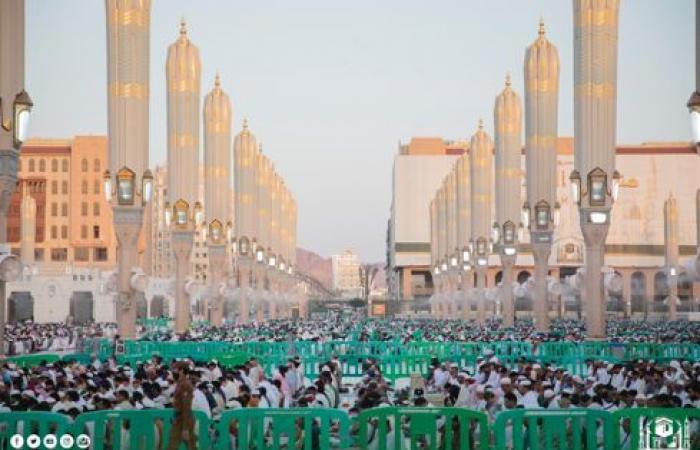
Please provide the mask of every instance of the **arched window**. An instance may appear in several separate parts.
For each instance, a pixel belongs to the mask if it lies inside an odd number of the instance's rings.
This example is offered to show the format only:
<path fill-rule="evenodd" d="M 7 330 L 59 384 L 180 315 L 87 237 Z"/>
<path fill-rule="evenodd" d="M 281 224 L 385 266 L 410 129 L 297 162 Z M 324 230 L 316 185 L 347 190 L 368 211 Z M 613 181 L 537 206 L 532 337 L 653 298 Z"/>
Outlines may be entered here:
<path fill-rule="evenodd" d="M 67 159 L 63 159 L 62 162 L 62 172 L 68 172 L 68 161 Z"/>
<path fill-rule="evenodd" d="M 95 158 L 94 161 L 94 170 L 95 172 L 99 172 L 101 168 L 100 160 L 97 158 Z"/>
<path fill-rule="evenodd" d="M 88 194 L 88 182 L 85 180 L 83 180 L 81 184 L 81 193 L 84 194 Z"/>
<path fill-rule="evenodd" d="M 34 172 L 35 170 L 35 163 L 34 159 L 30 159 L 29 162 L 29 172 Z"/>
<path fill-rule="evenodd" d="M 45 172 L 46 170 L 46 162 L 44 159 L 40 159 L 39 164 L 39 172 Z"/>
<path fill-rule="evenodd" d="M 100 206 L 99 202 L 94 202 L 93 207 L 93 215 L 96 216 L 100 216 Z"/>
<path fill-rule="evenodd" d="M 58 172 L 58 160 L 54 158 L 54 159 L 51 160 L 51 171 L 54 172 Z"/>
<path fill-rule="evenodd" d="M 101 186 L 101 184 L 99 180 L 94 180 L 94 184 L 93 193 L 96 194 L 100 194 Z"/>
<path fill-rule="evenodd" d="M 68 215 L 68 204 L 65 202 L 63 202 L 61 206 L 61 216 L 63 217 L 67 217 Z"/>
<path fill-rule="evenodd" d="M 54 179 L 51 183 L 51 193 L 55 195 L 58 194 L 58 182 L 55 180 Z"/>
<path fill-rule="evenodd" d="M 82 172 L 87 172 L 88 170 L 88 160 L 84 158 L 83 158 L 81 162 L 81 168 Z"/>
<path fill-rule="evenodd" d="M 663 302 L 669 294 L 669 285 L 667 277 L 665 272 L 660 271 L 655 274 L 654 279 L 654 308 L 656 311 L 665 312 L 667 311 L 667 305 Z"/>
<path fill-rule="evenodd" d="M 632 313 L 639 312 L 637 313 L 648 312 L 645 306 L 649 304 L 646 297 L 646 275 L 642 272 L 636 272 L 632 274 L 630 282 L 630 288 Z"/>
<path fill-rule="evenodd" d="M 63 181 L 62 184 L 62 194 L 67 195 L 68 193 L 68 183 L 67 181 Z"/>

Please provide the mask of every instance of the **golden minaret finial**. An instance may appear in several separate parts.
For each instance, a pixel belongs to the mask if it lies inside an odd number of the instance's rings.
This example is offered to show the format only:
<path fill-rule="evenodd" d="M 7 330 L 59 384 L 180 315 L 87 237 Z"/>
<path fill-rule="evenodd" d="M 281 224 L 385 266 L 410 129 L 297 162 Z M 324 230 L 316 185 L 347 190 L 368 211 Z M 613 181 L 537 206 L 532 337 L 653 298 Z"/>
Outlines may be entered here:
<path fill-rule="evenodd" d="M 506 87 L 510 87 L 511 85 L 511 75 L 510 71 L 507 71 L 506 74 L 505 81 L 505 85 Z"/>
<path fill-rule="evenodd" d="M 481 118 L 479 118 L 478 124 L 478 128 L 479 130 L 483 130 L 483 119 Z"/>
<path fill-rule="evenodd" d="M 262 153 L 263 151 L 263 147 L 262 142 L 260 142 L 258 148 L 259 152 Z"/>
<path fill-rule="evenodd" d="M 216 88 L 219 88 L 220 86 L 220 75 L 218 71 L 217 71 L 215 75 L 215 81 L 214 83 Z"/>
<path fill-rule="evenodd" d="M 186 22 L 184 17 L 185 16 L 181 17 L 180 26 L 180 35 L 182 36 L 186 36 L 187 34 L 187 27 Z"/>
<path fill-rule="evenodd" d="M 541 37 L 545 35 L 545 26 L 543 17 L 541 16 L 540 18 L 538 34 Z"/>
<path fill-rule="evenodd" d="M 247 117 L 244 117 L 243 122 L 243 129 L 244 131 L 248 129 L 248 121 Z"/>

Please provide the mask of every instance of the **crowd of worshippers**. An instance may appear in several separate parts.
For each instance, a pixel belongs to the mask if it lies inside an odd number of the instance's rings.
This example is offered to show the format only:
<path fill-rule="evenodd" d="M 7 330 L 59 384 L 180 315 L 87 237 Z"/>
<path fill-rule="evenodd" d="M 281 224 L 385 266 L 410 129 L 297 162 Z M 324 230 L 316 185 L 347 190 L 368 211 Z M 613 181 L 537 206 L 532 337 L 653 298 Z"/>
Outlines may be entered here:
<path fill-rule="evenodd" d="M 4 354 L 9 355 L 18 355 L 32 353 L 62 351 L 76 348 L 81 339 L 100 337 L 112 338 L 118 331 L 115 323 L 93 323 L 85 325 L 68 325 L 64 323 L 36 323 L 29 320 L 16 323 L 10 323 L 6 324 L 4 336 L 6 348 Z"/>
<path fill-rule="evenodd" d="M 222 367 L 217 361 L 201 362 L 185 359 L 187 376 L 194 387 L 193 409 L 204 412 L 208 417 L 216 417 L 225 409 L 252 407 L 270 408 L 305 407 L 342 408 L 353 414 L 364 409 L 390 404 L 428 407 L 434 401 L 440 405 L 464 407 L 487 412 L 492 419 L 500 410 L 518 408 L 543 408 L 554 409 L 580 407 L 601 409 L 610 411 L 620 408 L 648 406 L 669 407 L 700 407 L 700 362 L 674 361 L 664 364 L 641 360 L 627 363 L 609 363 L 593 360 L 586 361 L 585 375 L 576 375 L 561 367 L 522 360 L 512 367 L 506 367 L 488 350 L 472 370 L 447 361 L 432 360 L 428 374 L 418 386 L 397 388 L 385 379 L 375 359 L 364 359 L 362 377 L 344 380 L 341 361 L 336 355 L 320 366 L 319 376 L 313 380 L 304 376 L 304 360 L 298 357 L 290 358 L 286 364 L 267 372 L 256 358 L 252 358 L 244 364 L 229 368 Z M 24 411 L 52 411 L 74 416 L 86 411 L 109 409 L 142 409 L 171 407 L 177 381 L 170 365 L 155 355 L 145 363 L 118 365 L 112 358 L 102 364 L 96 357 L 88 365 L 63 360 L 24 368 L 5 362 L 2 367 L 3 388 L 0 395 L 3 410 Z"/>
<path fill-rule="evenodd" d="M 428 375 L 412 377 L 409 386 L 399 387 L 385 378 L 377 361 L 371 358 L 364 359 L 360 377 L 343 377 L 342 360 L 335 355 L 319 366 L 319 377 L 306 378 L 303 358 L 292 357 L 283 365 L 268 371 L 255 357 L 235 367 L 222 367 L 217 361 L 197 362 L 187 358 L 167 364 L 156 354 L 144 363 L 118 365 L 112 358 L 102 364 L 96 357 L 88 364 L 64 361 L 19 367 L 12 363 L 3 363 L 1 371 L 0 412 L 19 411 L 48 411 L 65 415 L 73 420 L 84 412 L 108 410 L 142 410 L 170 408 L 177 404 L 177 385 L 185 383 L 193 387 L 191 409 L 217 421 L 225 411 L 243 408 L 333 408 L 346 411 L 351 420 L 351 434 L 357 436 L 361 429 L 355 419 L 363 410 L 386 406 L 425 407 L 440 406 L 466 408 L 484 412 L 492 424 L 499 412 L 521 408 L 555 410 L 583 408 L 613 411 L 623 408 L 651 407 L 658 408 L 696 408 L 700 406 L 700 362 L 672 361 L 665 363 L 641 360 L 623 363 L 588 360 L 583 375 L 574 374 L 562 367 L 523 360 L 510 367 L 504 365 L 488 349 L 473 368 L 460 367 L 451 361 L 432 359 Z M 377 424 L 373 421 L 368 431 L 368 440 L 377 439 Z M 313 421 L 312 434 L 317 441 L 320 432 L 317 420 Z M 441 434 L 445 432 L 445 418 L 440 415 L 437 419 Z M 234 439 L 239 430 L 234 421 L 228 429 Z M 692 436 L 698 437 L 697 420 L 690 429 Z M 388 432 L 393 432 L 404 425 L 392 423 Z M 299 437 L 304 433 L 298 421 Z M 506 430 L 511 440 L 512 427 Z"/>
<path fill-rule="evenodd" d="M 372 341 L 401 341 L 474 342 L 488 342 L 504 340 L 514 340 L 535 342 L 554 341 L 566 341 L 579 342 L 586 339 L 585 323 L 579 320 L 567 319 L 554 319 L 548 333 L 537 332 L 531 319 L 518 319 L 513 328 L 505 328 L 499 319 L 490 319 L 483 327 L 470 321 L 439 319 L 363 319 L 359 317 L 345 317 L 337 315 L 329 315 L 320 320 L 309 320 L 289 319 L 247 324 L 227 324 L 221 327 L 202 325 L 190 329 L 187 333 L 178 335 L 168 328 L 144 331 L 141 339 L 156 341 L 217 341 L 238 342 L 261 341 L 317 341 L 321 342 L 337 340 Z M 644 320 L 614 319 L 607 322 L 608 342 L 677 342 L 700 343 L 700 322 L 676 321 L 666 321 L 652 322 Z"/>

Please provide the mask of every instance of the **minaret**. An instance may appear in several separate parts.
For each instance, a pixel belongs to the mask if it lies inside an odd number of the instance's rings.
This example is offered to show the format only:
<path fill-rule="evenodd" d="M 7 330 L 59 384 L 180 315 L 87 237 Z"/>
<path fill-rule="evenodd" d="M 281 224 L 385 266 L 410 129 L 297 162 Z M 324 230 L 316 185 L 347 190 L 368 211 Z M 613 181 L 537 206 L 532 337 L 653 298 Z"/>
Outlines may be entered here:
<path fill-rule="evenodd" d="M 677 314 L 678 289 L 679 269 L 679 221 L 677 200 L 671 192 L 668 199 L 664 203 L 664 244 L 666 273 L 669 289 L 669 294 L 666 300 L 668 307 L 669 320 L 677 320 Z"/>
<path fill-rule="evenodd" d="M 168 198 L 171 203 L 183 198 L 192 208 L 198 199 L 199 153 L 199 124 L 200 82 L 201 66 L 198 48 L 192 44 L 187 35 L 186 25 L 183 19 L 180 25 L 180 36 L 168 49 L 166 64 L 168 131 L 167 141 L 168 185 Z"/>
<path fill-rule="evenodd" d="M 255 137 L 248 128 L 247 122 L 244 118 L 242 131 L 235 138 L 234 145 L 235 217 L 234 223 L 236 240 L 238 240 L 238 267 L 240 294 L 238 323 L 249 323 L 249 291 L 252 265 L 255 257 L 253 245 L 255 237 L 256 215 L 256 207 L 253 201 L 256 196 L 255 159 L 258 149 Z"/>
<path fill-rule="evenodd" d="M 271 255 L 267 252 L 272 248 L 272 229 L 275 227 L 274 218 L 271 213 L 271 198 L 270 196 L 272 181 L 273 183 L 270 163 L 266 155 L 259 151 L 255 155 L 256 173 L 256 197 L 257 201 L 256 208 L 256 236 L 258 245 L 262 247 L 266 258 L 266 262 Z"/>
<path fill-rule="evenodd" d="M 483 129 L 483 121 L 480 120 L 477 132 L 472 136 L 470 146 L 471 209 L 472 245 L 476 266 L 478 298 L 477 313 L 477 320 L 479 324 L 484 325 L 486 317 L 486 300 L 485 296 L 486 280 L 490 250 L 490 236 L 492 215 L 493 165 L 493 157 L 492 153 L 493 145 L 491 138 Z"/>
<path fill-rule="evenodd" d="M 525 215 L 525 227 L 529 228 L 531 245 L 535 264 L 534 308 L 535 324 L 538 331 L 546 333 L 549 329 L 549 317 L 547 275 L 556 215 L 558 214 L 558 204 L 556 200 L 556 146 L 558 134 L 558 111 L 559 61 L 557 48 L 546 38 L 544 23 L 540 21 L 538 37 L 526 51 L 524 65 L 525 90 L 526 165 L 527 200 L 523 208 Z"/>
<path fill-rule="evenodd" d="M 458 212 L 457 229 L 457 235 L 456 237 L 462 274 L 461 285 L 461 296 L 460 300 L 462 307 L 462 319 L 469 319 L 471 315 L 470 291 L 473 286 L 473 282 L 471 258 L 469 250 L 469 245 L 471 238 L 471 192 L 469 155 L 466 151 L 456 162 L 454 167 L 456 182 L 456 207 Z"/>
<path fill-rule="evenodd" d="M 141 191 L 149 160 L 149 81 L 150 54 L 149 45 L 151 0 L 106 0 L 107 40 L 108 125 L 109 167 L 111 177 L 116 177 L 122 167 L 129 170 L 123 172 L 126 181 L 131 175 L 131 184 L 127 180 L 121 193 L 126 194 L 124 203 L 118 203 L 116 199 L 112 201 L 114 227 L 117 240 L 118 284 L 118 299 L 116 303 L 116 317 L 121 338 L 132 339 L 136 337 L 136 294 L 130 283 L 132 269 L 139 266 L 138 241 L 143 225 L 144 203 L 148 200 Z"/>
<path fill-rule="evenodd" d="M 448 224 L 448 216 L 447 211 L 448 207 L 447 200 L 447 195 L 446 180 L 443 178 L 438 194 L 438 252 L 440 264 L 439 289 L 439 294 L 440 316 L 445 319 L 446 315 L 447 283 L 448 281 L 447 277 L 448 261 L 447 252 Z"/>
<path fill-rule="evenodd" d="M 230 214 L 229 203 L 231 195 L 231 177 L 230 173 L 231 159 L 230 149 L 231 145 L 231 108 L 229 98 L 221 88 L 219 75 L 217 73 L 214 84 L 214 88 L 206 95 L 204 102 L 204 150 L 205 202 L 204 209 L 207 222 L 217 219 L 224 223 L 230 221 Z"/>
<path fill-rule="evenodd" d="M 495 164 L 496 222 L 492 225 L 497 232 L 494 236 L 503 268 L 501 296 L 503 303 L 503 322 L 505 327 L 512 327 L 515 315 L 512 284 L 514 279 L 513 270 L 517 257 L 518 233 L 521 205 L 521 185 L 522 181 L 521 168 L 521 151 L 522 115 L 521 100 L 511 87 L 510 75 L 507 75 L 504 89 L 496 98 L 494 110 L 495 138 Z"/>
<path fill-rule="evenodd" d="M 20 252 L 22 264 L 26 266 L 34 264 L 34 254 L 36 234 L 36 202 L 29 192 L 29 187 L 25 185 L 22 196 L 20 208 L 21 214 L 21 226 L 20 224 L 21 235 Z"/>
<path fill-rule="evenodd" d="M 611 211 L 616 195 L 620 176 L 615 169 L 618 22 L 619 0 L 574 0 L 574 108 L 575 142 L 574 155 L 575 169 L 570 176 L 574 190 L 573 198 L 578 202 L 580 222 L 586 248 L 585 310 L 587 338 L 603 338 L 606 334 L 606 305 L 601 274 L 604 263 L 605 244 L 610 224 Z"/>

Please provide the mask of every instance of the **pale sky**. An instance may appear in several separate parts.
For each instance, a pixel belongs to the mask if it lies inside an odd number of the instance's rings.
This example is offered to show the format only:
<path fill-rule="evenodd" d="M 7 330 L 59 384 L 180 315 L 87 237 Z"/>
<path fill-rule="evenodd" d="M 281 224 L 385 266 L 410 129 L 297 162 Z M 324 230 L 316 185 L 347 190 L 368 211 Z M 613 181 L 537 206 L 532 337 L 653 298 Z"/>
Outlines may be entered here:
<path fill-rule="evenodd" d="M 513 71 L 513 87 L 522 95 L 524 50 L 536 37 L 540 15 L 544 17 L 548 37 L 559 49 L 561 64 L 559 131 L 562 136 L 573 135 L 573 37 L 571 0 L 278 0 L 153 0 L 151 34 L 150 166 L 165 162 L 166 144 L 165 58 L 167 46 L 177 38 L 180 18 L 187 19 L 190 39 L 199 47 L 202 63 L 202 96 L 212 88 L 215 70 L 221 72 L 222 86 L 232 99 L 235 135 L 244 115 L 299 203 L 298 245 L 326 256 L 353 247 L 364 261 L 383 261 L 390 204 L 392 164 L 399 140 L 406 142 L 413 136 L 441 136 L 452 140 L 469 137 L 481 116 L 492 133 L 493 100 L 502 87 L 505 72 Z M 35 103 L 30 136 L 68 138 L 77 134 L 107 134 L 105 1 L 99 0 L 27 0 L 26 53 L 27 89 Z M 690 140 L 689 118 L 685 104 L 694 86 L 694 8 L 692 0 L 623 0 L 620 15 L 618 87 L 618 142 L 627 144 L 647 141 Z"/>

